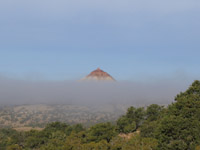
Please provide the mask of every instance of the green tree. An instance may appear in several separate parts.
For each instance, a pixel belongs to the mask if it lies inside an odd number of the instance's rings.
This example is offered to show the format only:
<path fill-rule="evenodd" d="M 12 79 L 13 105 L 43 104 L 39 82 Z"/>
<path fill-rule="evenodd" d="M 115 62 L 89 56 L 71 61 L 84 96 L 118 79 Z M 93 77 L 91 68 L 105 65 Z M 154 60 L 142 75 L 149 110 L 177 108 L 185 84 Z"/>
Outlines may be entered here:
<path fill-rule="evenodd" d="M 153 105 L 148 106 L 146 112 L 146 116 L 148 121 L 154 121 L 160 119 L 160 117 L 161 117 L 164 110 L 164 107 L 162 106 L 160 106 L 156 104 L 151 104 Z"/>
<path fill-rule="evenodd" d="M 156 149 L 158 144 L 157 140 L 152 138 L 142 138 L 138 135 L 135 135 L 122 146 L 122 150 L 149 150 Z"/>
<path fill-rule="evenodd" d="M 131 108 L 128 108 L 126 115 L 127 118 L 132 121 L 135 121 L 136 125 L 136 128 L 138 128 L 141 124 L 144 119 L 145 113 L 143 106 L 142 108 L 129 107 Z"/>
<path fill-rule="evenodd" d="M 107 142 L 111 142 L 109 141 L 113 138 L 112 137 L 116 135 L 115 128 L 115 126 L 110 123 L 99 123 L 101 124 L 97 124 L 91 127 L 88 132 L 87 137 L 88 141 L 91 141 L 98 142 L 102 140 L 106 140 Z"/>
<path fill-rule="evenodd" d="M 188 150 L 195 149 L 195 146 L 199 144 L 200 138 L 200 134 L 199 136 L 200 130 L 200 83 L 199 81 L 195 81 L 189 88 L 186 92 L 182 93 L 179 94 L 175 99 L 176 102 L 170 105 L 165 116 L 161 120 L 160 124 L 158 126 L 156 134 L 159 141 L 159 145 L 160 149 L 184 150 Z"/>
<path fill-rule="evenodd" d="M 82 145 L 84 140 L 82 139 L 85 137 L 85 133 L 83 132 L 78 133 L 74 132 L 72 132 L 67 138 L 64 145 L 64 150 L 80 150 L 82 149 Z"/>
<path fill-rule="evenodd" d="M 119 133 L 128 133 L 132 132 L 136 130 L 136 125 L 135 121 L 131 120 L 124 116 L 122 116 L 122 117 L 118 119 L 117 124 L 117 129 Z"/>
<path fill-rule="evenodd" d="M 73 126 L 73 131 L 77 133 L 83 131 L 85 131 L 85 129 L 82 124 L 77 124 Z"/>
<path fill-rule="evenodd" d="M 167 116 L 162 119 L 161 123 L 158 128 L 157 135 L 158 140 L 159 138 L 159 144 L 160 148 L 162 148 L 174 150 L 183 150 L 194 149 L 195 145 L 196 145 L 200 138 L 199 131 L 200 133 L 200 122 L 196 120 L 184 118 L 180 116 L 174 116 L 170 115 L 172 116 Z"/>
<path fill-rule="evenodd" d="M 155 133 L 158 125 L 160 123 L 157 121 L 145 121 L 141 127 L 140 129 L 140 133 L 142 137 L 150 137 L 154 138 L 155 137 Z"/>
<path fill-rule="evenodd" d="M 151 104 L 153 105 L 148 106 L 146 110 L 146 118 L 144 122 L 143 123 L 140 128 L 142 138 L 143 137 L 150 137 L 154 138 L 155 136 L 155 132 L 159 123 L 159 122 L 162 118 L 163 117 L 166 110 L 163 106 L 160 106 L 156 104 Z"/>
<path fill-rule="evenodd" d="M 177 116 L 181 116 L 185 118 L 191 118 L 198 119 L 200 122 L 200 81 L 195 81 L 189 88 L 189 89 L 182 93 L 182 92 L 176 96 L 175 100 L 176 102 L 169 106 L 169 114 L 175 115 Z"/>
<path fill-rule="evenodd" d="M 141 125 L 144 120 L 145 115 L 145 111 L 144 108 L 139 108 L 131 107 L 129 108 L 128 109 L 126 115 L 125 115 L 121 117 L 117 120 L 117 131 L 120 132 L 125 133 L 129 133 L 137 130 Z"/>

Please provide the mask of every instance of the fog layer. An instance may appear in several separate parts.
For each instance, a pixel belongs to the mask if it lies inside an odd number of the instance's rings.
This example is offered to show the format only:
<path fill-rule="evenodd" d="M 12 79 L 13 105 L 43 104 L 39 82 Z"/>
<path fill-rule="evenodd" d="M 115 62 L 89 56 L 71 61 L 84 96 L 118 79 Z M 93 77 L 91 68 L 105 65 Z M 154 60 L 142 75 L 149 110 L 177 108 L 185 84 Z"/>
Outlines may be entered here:
<path fill-rule="evenodd" d="M 0 105 L 10 105 L 33 104 L 69 104 L 88 105 L 111 104 L 116 104 L 139 105 L 148 105 L 153 103 L 162 104 L 168 104 L 173 102 L 175 96 L 182 91 L 186 90 L 191 83 L 184 81 L 167 80 L 163 80 L 152 82 L 112 82 L 113 83 L 98 82 L 88 83 L 90 82 L 66 81 L 26 81 L 9 79 L 1 77 L 0 80 Z"/>

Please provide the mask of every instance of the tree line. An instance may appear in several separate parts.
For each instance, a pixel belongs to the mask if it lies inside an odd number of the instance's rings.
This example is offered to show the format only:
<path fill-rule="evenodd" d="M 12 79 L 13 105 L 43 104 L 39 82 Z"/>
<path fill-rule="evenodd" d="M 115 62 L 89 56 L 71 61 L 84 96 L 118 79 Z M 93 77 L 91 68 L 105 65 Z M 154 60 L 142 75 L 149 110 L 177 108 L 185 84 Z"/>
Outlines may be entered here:
<path fill-rule="evenodd" d="M 194 81 L 190 87 L 184 92 L 182 92 L 176 96 L 174 102 L 166 107 L 153 104 L 145 108 L 141 107 L 137 108 L 133 107 L 128 108 L 127 112 L 114 123 L 109 122 L 96 124 L 89 128 L 85 128 L 82 124 L 70 125 L 60 122 L 54 122 L 49 124 L 41 131 L 34 130 L 22 132 L 11 129 L 0 129 L 0 150 L 200 150 L 200 81 Z"/>

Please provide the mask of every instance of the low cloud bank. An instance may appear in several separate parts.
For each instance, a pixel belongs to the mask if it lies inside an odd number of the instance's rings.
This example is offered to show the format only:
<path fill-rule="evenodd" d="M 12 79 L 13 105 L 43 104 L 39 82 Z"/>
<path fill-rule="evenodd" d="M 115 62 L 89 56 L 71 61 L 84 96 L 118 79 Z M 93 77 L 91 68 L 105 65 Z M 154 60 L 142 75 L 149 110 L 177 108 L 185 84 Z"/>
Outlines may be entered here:
<path fill-rule="evenodd" d="M 162 104 L 168 104 L 173 102 L 175 96 L 182 91 L 185 91 L 191 83 L 184 81 L 164 80 L 150 83 L 134 82 L 118 82 L 108 83 L 102 82 L 98 83 L 86 82 L 59 81 L 26 81 L 9 79 L 0 77 L 0 105 L 10 105 L 33 104 L 63 104 L 92 105 L 115 104 L 140 105 L 148 105 L 153 103 Z"/>

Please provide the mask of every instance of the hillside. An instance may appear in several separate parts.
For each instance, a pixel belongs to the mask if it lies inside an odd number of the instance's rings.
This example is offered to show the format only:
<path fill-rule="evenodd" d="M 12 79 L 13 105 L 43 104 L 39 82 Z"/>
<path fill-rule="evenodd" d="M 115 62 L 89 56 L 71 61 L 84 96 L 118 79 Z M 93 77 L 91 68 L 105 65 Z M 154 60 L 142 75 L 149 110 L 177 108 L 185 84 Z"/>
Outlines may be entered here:
<path fill-rule="evenodd" d="M 0 127 L 11 127 L 15 128 L 24 127 L 43 127 L 48 123 L 57 121 L 64 122 L 71 125 L 80 123 L 84 125 L 85 126 L 89 126 L 97 123 L 109 121 L 114 121 L 121 115 L 125 112 L 127 107 L 125 106 L 119 105 L 115 105 L 117 106 L 110 105 L 99 107 L 92 107 L 73 105 L 48 105 L 42 104 L 40 105 L 29 105 L 13 106 L 9 106 L 0 108 Z"/>

